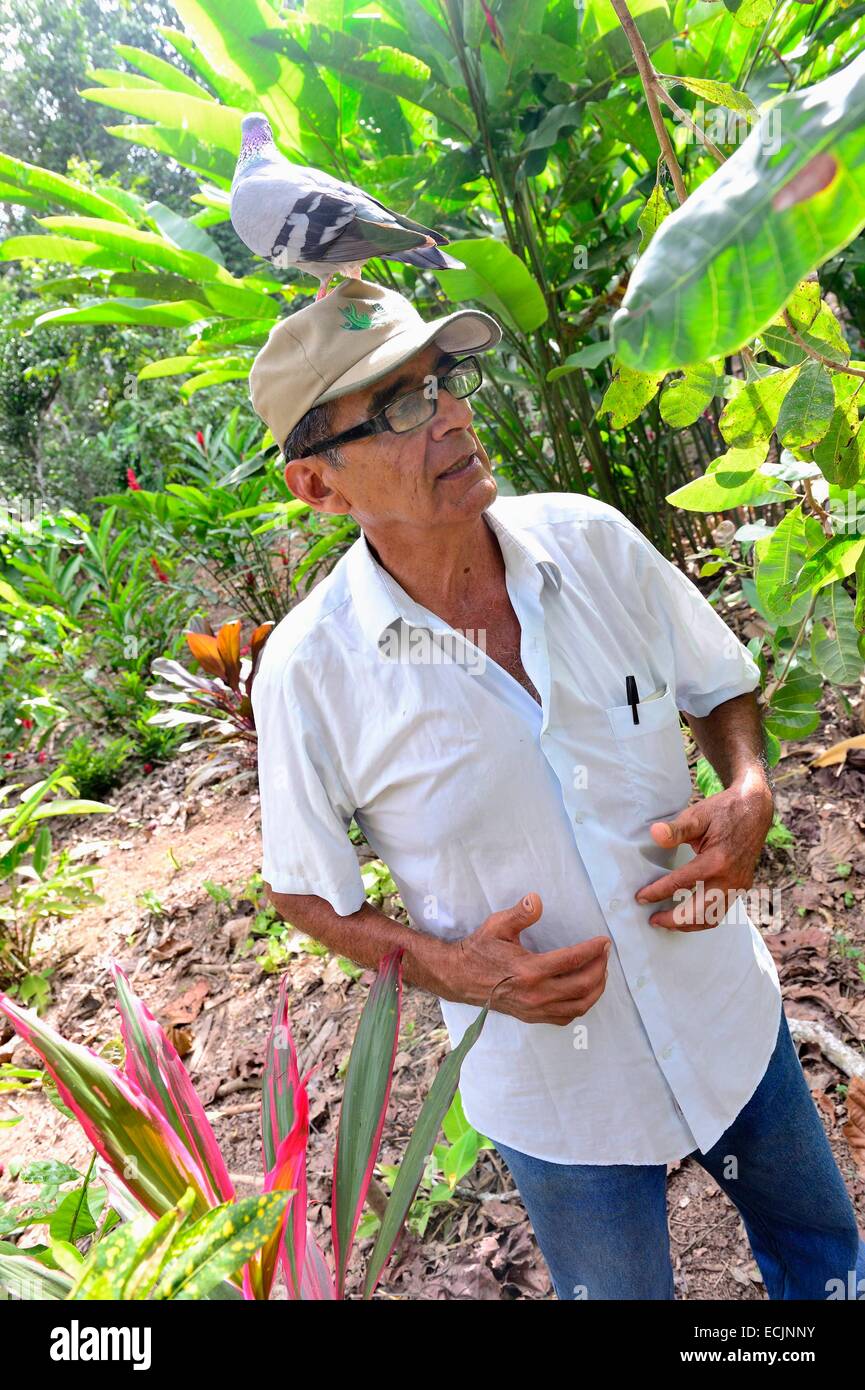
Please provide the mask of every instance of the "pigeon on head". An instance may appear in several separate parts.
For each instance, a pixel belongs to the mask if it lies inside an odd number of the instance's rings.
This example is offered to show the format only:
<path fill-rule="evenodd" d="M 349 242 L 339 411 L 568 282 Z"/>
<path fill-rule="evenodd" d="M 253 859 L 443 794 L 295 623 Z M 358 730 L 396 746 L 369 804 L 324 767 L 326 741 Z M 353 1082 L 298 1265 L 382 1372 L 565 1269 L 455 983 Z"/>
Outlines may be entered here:
<path fill-rule="evenodd" d="M 396 260 L 424 269 L 462 269 L 462 263 L 438 249 L 447 238 L 393 211 L 356 186 L 336 179 L 321 170 L 292 163 L 276 148 L 267 117 L 256 112 L 243 118 L 241 147 L 231 187 L 230 219 L 241 240 L 255 253 L 279 268 L 294 266 L 322 281 L 317 298 L 323 297 L 336 273 L 360 278 L 362 265 L 373 256 Z"/>

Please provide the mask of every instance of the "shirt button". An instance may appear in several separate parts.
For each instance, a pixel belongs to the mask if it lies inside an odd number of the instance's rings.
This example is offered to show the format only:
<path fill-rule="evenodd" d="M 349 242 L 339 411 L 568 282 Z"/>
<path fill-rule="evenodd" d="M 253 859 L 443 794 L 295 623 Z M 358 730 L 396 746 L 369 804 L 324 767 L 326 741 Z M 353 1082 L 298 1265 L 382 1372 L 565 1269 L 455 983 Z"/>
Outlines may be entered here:
<path fill-rule="evenodd" d="M 574 823 L 580 825 L 584 823 L 584 818 L 582 814 L 576 814 L 574 817 Z"/>
<path fill-rule="evenodd" d="M 636 982 L 636 988 L 641 989 L 648 983 L 646 975 L 640 975 Z"/>
<path fill-rule="evenodd" d="M 665 1059 L 669 1058 L 674 1050 L 672 1046 L 666 1046 L 661 1052 L 661 1058 Z"/>
<path fill-rule="evenodd" d="M 619 909 L 621 905 L 621 901 L 615 897 L 614 899 L 610 900 L 608 904 L 608 910 L 614 912 Z"/>

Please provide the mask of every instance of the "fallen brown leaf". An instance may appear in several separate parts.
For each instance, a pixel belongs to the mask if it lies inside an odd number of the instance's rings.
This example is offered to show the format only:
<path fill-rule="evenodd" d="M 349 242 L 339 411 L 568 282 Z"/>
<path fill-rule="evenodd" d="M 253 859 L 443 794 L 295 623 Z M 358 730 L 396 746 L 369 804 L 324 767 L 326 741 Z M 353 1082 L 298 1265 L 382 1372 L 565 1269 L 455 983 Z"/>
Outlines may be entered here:
<path fill-rule="evenodd" d="M 847 1096 L 848 1119 L 843 1130 L 846 1139 L 859 1172 L 865 1177 L 865 1081 L 854 1075 L 850 1080 Z"/>
<path fill-rule="evenodd" d="M 845 763 L 848 750 L 858 748 L 865 749 L 865 734 L 838 741 L 816 757 L 812 759 L 810 765 L 814 767 L 824 767 Z"/>

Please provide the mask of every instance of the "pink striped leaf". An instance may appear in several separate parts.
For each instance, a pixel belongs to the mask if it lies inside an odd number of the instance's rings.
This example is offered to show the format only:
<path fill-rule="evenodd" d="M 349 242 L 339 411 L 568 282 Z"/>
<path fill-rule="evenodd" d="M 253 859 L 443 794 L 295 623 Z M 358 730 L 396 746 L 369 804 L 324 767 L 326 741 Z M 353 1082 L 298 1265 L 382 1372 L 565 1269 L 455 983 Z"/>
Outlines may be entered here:
<path fill-rule="evenodd" d="M 351 1052 L 345 1080 L 338 1132 L 332 1186 L 332 1237 L 336 1274 L 336 1296 L 343 1299 L 347 1269 L 353 1241 L 378 1153 L 390 1091 L 399 1030 L 402 973 L 402 947 L 383 958 L 361 1015 Z"/>
<path fill-rule="evenodd" d="M 206 1179 L 211 1206 L 235 1199 L 235 1190 L 211 1126 L 182 1061 L 166 1034 L 144 1003 L 135 995 L 123 970 L 114 962 L 112 970 L 117 990 L 117 1008 L 121 1018 L 121 1031 L 126 1051 L 123 1069 L 126 1075 L 163 1115 L 187 1150 L 193 1155 Z"/>
<path fill-rule="evenodd" d="M 284 1228 L 277 1241 L 266 1244 L 261 1253 L 263 1285 L 269 1291 L 274 1274 L 277 1254 L 281 1251 L 289 1298 L 299 1298 L 305 1254 L 307 1197 L 306 1164 L 309 1130 L 309 1106 L 306 1085 L 309 1074 L 301 1081 L 296 1050 L 289 1023 L 288 1000 L 288 975 L 283 975 L 267 1046 L 262 1085 L 262 1142 L 266 1192 L 278 1188 L 293 1188 L 295 1194 L 288 1205 Z"/>
<path fill-rule="evenodd" d="M 207 1181 L 197 1162 L 152 1101 L 130 1079 L 90 1049 L 65 1040 L 32 1011 L 23 1009 L 6 996 L 0 993 L 0 1009 L 11 1020 L 19 1035 L 38 1053 L 55 1082 L 61 1099 L 76 1117 L 93 1146 L 125 1186 L 153 1216 L 159 1217 L 178 1202 L 189 1186 L 195 1192 L 194 1219 L 211 1208 Z"/>
<path fill-rule="evenodd" d="M 334 1282 L 324 1256 L 307 1225 L 305 1248 L 305 1256 L 301 1287 L 301 1298 L 305 1301 L 333 1300 L 336 1296 Z"/>

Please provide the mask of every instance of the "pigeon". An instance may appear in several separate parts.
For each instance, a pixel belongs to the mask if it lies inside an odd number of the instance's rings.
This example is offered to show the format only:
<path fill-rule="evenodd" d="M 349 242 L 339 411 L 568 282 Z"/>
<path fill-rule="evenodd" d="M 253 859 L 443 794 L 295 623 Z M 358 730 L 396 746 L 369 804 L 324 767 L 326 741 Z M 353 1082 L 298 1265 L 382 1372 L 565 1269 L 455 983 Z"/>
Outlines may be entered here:
<path fill-rule="evenodd" d="M 437 249 L 447 238 L 391 210 L 355 185 L 337 180 L 321 170 L 289 162 L 275 146 L 271 127 L 265 115 L 254 113 L 243 117 L 241 147 L 231 187 L 230 218 L 236 232 L 249 249 L 278 268 L 295 266 L 321 280 L 317 299 L 324 297 L 337 273 L 360 279 L 362 264 L 371 257 L 382 257 L 426 269 L 464 269 L 463 263 Z"/>

